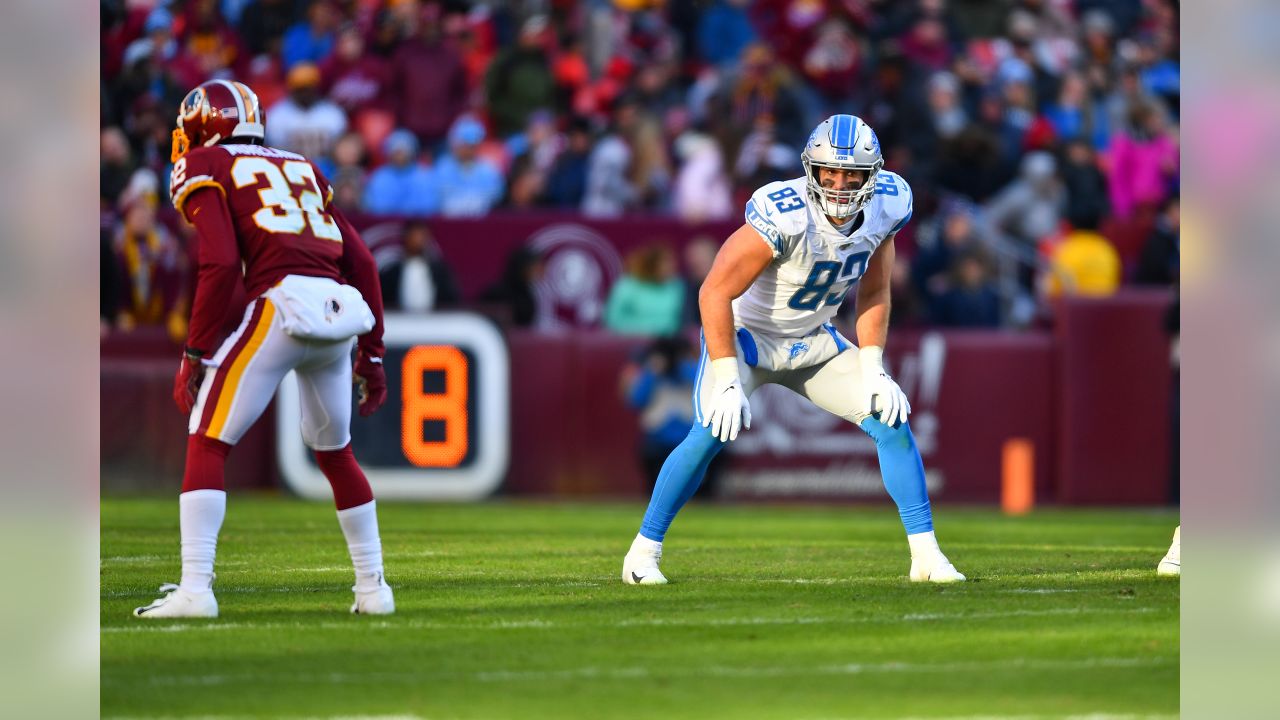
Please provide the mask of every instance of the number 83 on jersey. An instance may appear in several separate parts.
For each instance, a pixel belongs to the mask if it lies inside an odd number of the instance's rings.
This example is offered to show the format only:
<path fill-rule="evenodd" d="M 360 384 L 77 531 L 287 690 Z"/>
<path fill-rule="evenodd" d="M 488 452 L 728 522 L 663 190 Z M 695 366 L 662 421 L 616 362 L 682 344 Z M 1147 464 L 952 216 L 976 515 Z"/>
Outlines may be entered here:
<path fill-rule="evenodd" d="M 831 305 L 839 305 L 865 272 L 871 254 L 868 250 L 852 254 L 842 263 L 835 261 L 819 261 L 814 264 L 803 286 L 793 294 L 787 305 L 793 309 L 800 310 L 816 310 L 820 304 Z M 839 289 L 832 290 L 838 284 L 844 284 Z"/>

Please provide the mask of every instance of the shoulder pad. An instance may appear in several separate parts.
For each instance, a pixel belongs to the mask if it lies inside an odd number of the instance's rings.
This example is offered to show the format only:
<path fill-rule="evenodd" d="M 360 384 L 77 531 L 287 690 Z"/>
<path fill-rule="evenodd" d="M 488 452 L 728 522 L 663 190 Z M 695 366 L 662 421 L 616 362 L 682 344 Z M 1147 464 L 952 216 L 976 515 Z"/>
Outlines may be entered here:
<path fill-rule="evenodd" d="M 322 206 L 327 209 L 332 202 L 334 194 L 334 188 L 319 166 L 314 161 L 306 160 L 311 167 L 316 178 L 317 184 L 321 192 Z"/>
<path fill-rule="evenodd" d="M 183 213 L 183 204 L 192 192 L 203 187 L 216 187 L 225 197 L 226 190 L 222 182 L 228 165 L 229 154 L 216 147 L 195 147 L 175 162 L 171 171 L 170 186 L 170 195 L 172 203 L 179 213 Z"/>
<path fill-rule="evenodd" d="M 756 190 L 746 205 L 745 214 L 746 222 L 756 229 L 771 246 L 775 257 L 785 255 L 798 237 L 802 237 L 808 228 L 809 218 L 804 178 L 770 183 Z"/>
<path fill-rule="evenodd" d="M 877 174 L 875 195 L 879 198 L 880 211 L 886 226 L 890 227 L 889 234 L 895 233 L 901 230 L 911 218 L 913 210 L 913 193 L 907 181 L 899 175 L 891 171 L 883 170 Z"/>

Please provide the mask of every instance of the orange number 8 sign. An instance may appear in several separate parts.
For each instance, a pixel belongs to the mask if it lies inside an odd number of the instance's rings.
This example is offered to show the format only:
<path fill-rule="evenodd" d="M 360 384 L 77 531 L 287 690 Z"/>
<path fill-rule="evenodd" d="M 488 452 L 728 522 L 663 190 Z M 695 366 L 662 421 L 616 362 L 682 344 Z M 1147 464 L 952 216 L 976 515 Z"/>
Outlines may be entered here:
<path fill-rule="evenodd" d="M 458 348 L 451 346 L 415 346 L 409 350 L 402 363 L 402 449 L 406 458 L 414 465 L 420 467 L 456 467 L 466 455 L 469 445 L 467 415 L 468 377 L 468 360 Z M 429 371 L 443 372 L 445 389 L 443 393 L 424 393 L 424 374 Z M 444 439 L 440 441 L 428 441 L 424 439 L 423 422 L 432 420 L 444 422 Z"/>

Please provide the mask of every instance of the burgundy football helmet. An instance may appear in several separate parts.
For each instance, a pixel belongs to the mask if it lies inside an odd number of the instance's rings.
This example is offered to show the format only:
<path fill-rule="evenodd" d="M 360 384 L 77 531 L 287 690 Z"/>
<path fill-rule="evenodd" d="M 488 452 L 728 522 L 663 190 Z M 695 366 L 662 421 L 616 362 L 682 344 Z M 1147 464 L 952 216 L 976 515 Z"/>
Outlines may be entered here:
<path fill-rule="evenodd" d="M 211 146 L 234 137 L 247 137 L 262 140 L 265 134 L 264 116 L 255 93 L 244 83 L 226 80 L 211 80 L 202 84 L 188 93 L 180 105 L 173 137 L 171 161 L 175 162 L 193 146 Z"/>

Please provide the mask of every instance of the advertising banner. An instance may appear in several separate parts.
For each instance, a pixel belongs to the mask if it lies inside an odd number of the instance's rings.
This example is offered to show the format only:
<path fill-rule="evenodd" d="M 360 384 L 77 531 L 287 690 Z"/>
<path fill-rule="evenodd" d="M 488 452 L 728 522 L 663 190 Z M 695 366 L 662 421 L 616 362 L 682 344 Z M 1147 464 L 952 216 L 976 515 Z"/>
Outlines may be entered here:
<path fill-rule="evenodd" d="M 1028 439 L 1034 447 L 1038 496 L 1049 498 L 1052 451 L 1051 343 L 1044 337 L 980 333 L 894 333 L 886 365 L 912 402 L 911 426 L 923 460 L 931 496 L 941 500 L 997 502 L 1000 496 L 1002 454 L 1006 441 Z M 765 385 L 752 396 L 753 425 L 734 444 L 720 490 L 729 497 L 776 498 L 885 498 L 874 441 L 857 427 L 818 408 L 785 388 Z"/>

